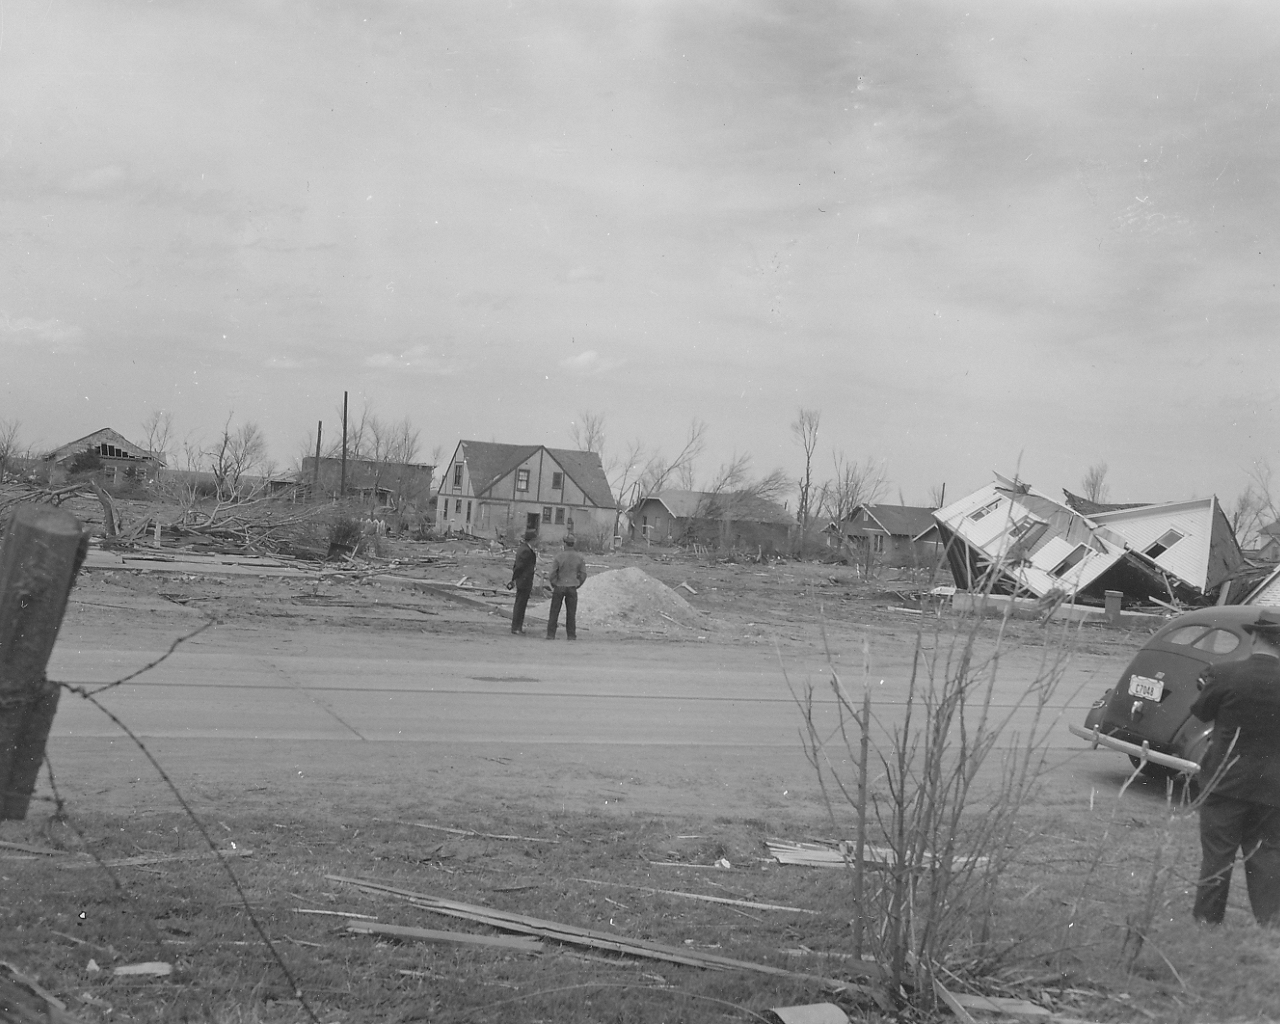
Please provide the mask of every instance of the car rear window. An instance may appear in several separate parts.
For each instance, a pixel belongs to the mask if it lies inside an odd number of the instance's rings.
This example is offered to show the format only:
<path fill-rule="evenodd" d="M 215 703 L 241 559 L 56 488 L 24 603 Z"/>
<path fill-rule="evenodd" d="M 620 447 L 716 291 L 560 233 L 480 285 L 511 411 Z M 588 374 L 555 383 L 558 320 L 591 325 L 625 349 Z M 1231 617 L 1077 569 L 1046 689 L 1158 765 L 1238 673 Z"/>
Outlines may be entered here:
<path fill-rule="evenodd" d="M 1239 636 L 1229 630 L 1209 627 L 1201 624 L 1184 626 L 1164 636 L 1163 641 L 1169 644 L 1191 646 L 1203 652 L 1214 654 L 1226 654 L 1236 649 L 1241 641 Z"/>
<path fill-rule="evenodd" d="M 1233 651 L 1240 644 L 1240 638 L 1230 631 L 1219 629 L 1214 629 L 1195 642 L 1194 647 L 1210 653 L 1224 654 Z"/>

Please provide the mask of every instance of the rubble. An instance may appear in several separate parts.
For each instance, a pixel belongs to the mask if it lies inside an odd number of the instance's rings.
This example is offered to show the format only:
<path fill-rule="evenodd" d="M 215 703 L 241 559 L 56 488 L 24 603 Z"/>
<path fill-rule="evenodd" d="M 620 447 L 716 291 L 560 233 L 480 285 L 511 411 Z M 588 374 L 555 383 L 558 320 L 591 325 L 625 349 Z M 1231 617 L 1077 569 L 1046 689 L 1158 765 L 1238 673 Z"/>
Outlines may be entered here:
<path fill-rule="evenodd" d="M 578 624 L 586 628 L 668 628 L 670 624 L 691 628 L 703 625 L 706 617 L 672 589 L 635 566 L 590 576 L 579 590 Z"/>

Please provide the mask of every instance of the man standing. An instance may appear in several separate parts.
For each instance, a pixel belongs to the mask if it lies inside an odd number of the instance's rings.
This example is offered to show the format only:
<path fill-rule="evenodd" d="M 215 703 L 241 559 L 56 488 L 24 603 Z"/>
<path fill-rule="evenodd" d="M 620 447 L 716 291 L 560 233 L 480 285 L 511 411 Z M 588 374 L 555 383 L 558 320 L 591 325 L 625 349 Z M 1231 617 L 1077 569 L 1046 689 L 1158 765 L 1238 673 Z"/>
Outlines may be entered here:
<path fill-rule="evenodd" d="M 575 550 L 575 537 L 571 534 L 564 537 L 564 550 L 556 555 L 547 579 L 552 588 L 552 594 L 547 629 L 547 639 L 555 639 L 561 605 L 564 604 L 566 636 L 570 640 L 576 639 L 576 621 L 577 589 L 587 578 L 585 559 Z"/>
<path fill-rule="evenodd" d="M 1198 719 L 1215 724 L 1199 777 L 1206 791 L 1200 810 L 1202 862 L 1193 911 L 1195 919 L 1212 925 L 1223 922 L 1233 865 L 1238 850 L 1243 854 L 1250 905 L 1257 921 L 1264 925 L 1280 925 L 1280 659 L 1273 644 L 1280 642 L 1275 623 L 1263 620 L 1242 627 L 1254 636 L 1249 659 L 1211 667 L 1203 674 L 1204 688 L 1190 710 Z"/>
<path fill-rule="evenodd" d="M 532 545 L 537 536 L 537 532 L 529 529 L 524 535 L 516 554 L 511 579 L 506 585 L 507 590 L 515 589 L 515 597 L 511 627 L 512 634 L 524 634 L 523 623 L 528 602 L 534 582 L 535 568 L 537 557 Z"/>

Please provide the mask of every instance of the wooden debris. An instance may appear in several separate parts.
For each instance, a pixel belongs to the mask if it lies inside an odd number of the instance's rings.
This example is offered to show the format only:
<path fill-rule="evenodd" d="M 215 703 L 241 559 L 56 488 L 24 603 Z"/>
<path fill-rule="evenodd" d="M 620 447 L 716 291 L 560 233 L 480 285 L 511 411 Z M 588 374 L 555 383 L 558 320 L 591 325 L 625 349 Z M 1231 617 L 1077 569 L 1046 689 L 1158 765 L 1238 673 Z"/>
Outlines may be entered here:
<path fill-rule="evenodd" d="M 690 594 L 697 595 L 697 591 L 685 581 L 678 584 L 678 588 L 682 588 L 687 590 Z"/>
<path fill-rule="evenodd" d="M 843 867 L 851 864 L 853 857 L 853 843 L 841 842 L 833 846 L 815 843 L 800 843 L 774 839 L 770 839 L 765 842 L 771 856 L 781 864 L 814 867 Z M 894 863 L 896 856 L 892 848 L 869 845 L 864 846 L 863 863 L 880 866 L 888 866 Z M 956 856 L 952 861 L 953 870 L 963 870 L 986 867 L 989 858 Z M 932 854 L 926 854 L 925 859 L 929 866 L 936 866 L 937 858 Z"/>
<path fill-rule="evenodd" d="M 165 962 L 153 961 L 115 967 L 112 974 L 117 977 L 162 977 L 170 975 L 173 969 L 171 964 Z"/>
<path fill-rule="evenodd" d="M 842 989 L 859 991 L 887 1007 L 884 995 L 878 991 L 837 979 L 814 976 L 768 965 L 759 964 L 590 929 L 586 929 L 436 897 L 374 881 L 326 874 L 328 879 L 357 887 L 365 891 L 398 896 L 421 908 L 445 915 L 487 924 L 493 927 L 541 937 L 568 944 L 608 950 L 629 955 L 716 970 L 744 970 L 771 975 L 806 979 Z M 868 963 L 847 964 L 847 969 L 860 977 L 876 981 L 883 980 L 883 972 L 879 965 Z"/>
<path fill-rule="evenodd" d="M 20 843 L 8 841 L 0 841 L 0 848 L 14 850 L 26 853 L 37 854 L 47 856 L 58 856 L 73 855 L 66 851 L 51 848 L 32 846 Z"/>
<path fill-rule="evenodd" d="M 348 921 L 347 931 L 358 933 L 434 942 L 444 942 L 476 945 L 529 953 L 539 953 L 543 951 L 543 945 L 537 938 L 529 936 L 487 936 L 462 932 L 437 930 L 360 921 Z"/>
<path fill-rule="evenodd" d="M 376 921 L 376 916 L 362 914 L 353 912 L 343 911 L 333 911 L 320 909 L 298 908 L 294 908 L 294 913 L 313 915 L 335 916 L 347 919 L 358 919 Z"/>
<path fill-rule="evenodd" d="M 949 994 L 951 999 L 966 1011 L 972 1011 L 1046 1021 L 1053 1019 L 1054 1015 L 1049 1009 L 1024 999 L 964 994 Z M 972 1016 L 968 1016 L 969 1021 L 973 1020 Z"/>
<path fill-rule="evenodd" d="M 540 838 L 517 835 L 495 834 L 415 822 L 398 821 L 397 824 L 440 831 L 461 836 L 479 838 L 510 841 L 517 841 L 552 844 L 559 844 L 557 839 Z"/>
<path fill-rule="evenodd" d="M 594 885 L 610 885 L 655 894 L 661 894 L 702 901 L 726 905 L 762 910 L 782 911 L 816 915 L 821 912 L 807 909 L 708 895 L 654 888 L 623 883 L 578 878 L 573 880 Z"/>
<path fill-rule="evenodd" d="M 206 860 L 221 858 L 253 856 L 253 851 L 249 849 L 230 849 L 228 850 L 195 850 L 172 854 L 141 855 L 122 859 L 106 860 L 100 862 L 90 859 L 85 855 L 78 855 L 76 860 L 58 864 L 62 869 L 83 870 L 101 866 L 113 868 L 143 866 L 171 862 Z"/>

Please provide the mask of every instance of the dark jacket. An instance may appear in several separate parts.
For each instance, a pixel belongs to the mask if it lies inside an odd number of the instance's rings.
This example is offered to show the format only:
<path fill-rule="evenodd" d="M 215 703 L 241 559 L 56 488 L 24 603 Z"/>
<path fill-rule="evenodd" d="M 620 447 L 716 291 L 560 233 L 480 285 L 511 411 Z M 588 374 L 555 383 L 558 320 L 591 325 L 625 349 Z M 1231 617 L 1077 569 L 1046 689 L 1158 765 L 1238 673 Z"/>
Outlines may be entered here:
<path fill-rule="evenodd" d="M 537 554 L 527 542 L 522 542 L 517 551 L 513 567 L 511 580 L 518 589 L 525 590 L 533 588 L 535 569 Z"/>
<path fill-rule="evenodd" d="M 1246 660 L 1211 667 L 1204 674 L 1205 686 L 1190 710 L 1197 718 L 1215 725 L 1201 771 L 1201 781 L 1208 781 L 1225 760 L 1234 761 L 1213 789 L 1214 794 L 1280 807 L 1280 659 L 1256 653 Z"/>
<path fill-rule="evenodd" d="M 572 548 L 567 548 L 556 555 L 548 575 L 548 581 L 552 587 L 568 587 L 575 588 L 581 585 L 587 577 L 585 560 L 582 555 Z"/>

